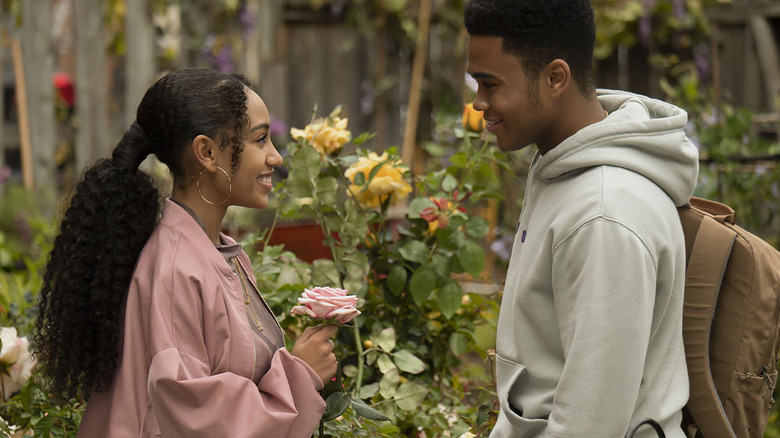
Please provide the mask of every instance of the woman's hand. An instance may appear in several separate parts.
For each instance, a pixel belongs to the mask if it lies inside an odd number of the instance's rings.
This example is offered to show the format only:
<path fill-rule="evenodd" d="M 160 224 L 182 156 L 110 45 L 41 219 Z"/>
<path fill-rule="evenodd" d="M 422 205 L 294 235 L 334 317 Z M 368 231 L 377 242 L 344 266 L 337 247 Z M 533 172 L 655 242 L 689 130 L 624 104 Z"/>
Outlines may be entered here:
<path fill-rule="evenodd" d="M 338 329 L 337 325 L 326 325 L 324 326 L 308 327 L 294 345 L 292 349 L 291 354 L 298 357 L 308 364 L 317 374 L 325 384 L 333 378 L 337 371 L 337 360 L 335 354 L 332 352 L 335 345 L 330 338 L 334 336 Z"/>

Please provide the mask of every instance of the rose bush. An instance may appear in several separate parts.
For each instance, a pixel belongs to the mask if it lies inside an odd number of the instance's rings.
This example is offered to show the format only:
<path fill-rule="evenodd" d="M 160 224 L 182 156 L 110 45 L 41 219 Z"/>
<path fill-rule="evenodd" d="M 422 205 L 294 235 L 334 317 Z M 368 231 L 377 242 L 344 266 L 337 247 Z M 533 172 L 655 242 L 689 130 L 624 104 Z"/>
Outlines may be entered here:
<path fill-rule="evenodd" d="M 345 330 L 338 332 L 337 348 L 342 370 L 338 387 L 324 390 L 328 404 L 326 422 L 322 433 L 338 436 L 459 436 L 468 432 L 481 434 L 494 420 L 495 409 L 487 365 L 480 362 L 491 359 L 481 333 L 495 334 L 496 297 L 473 293 L 461 279 L 481 280 L 485 266 L 484 239 L 491 226 L 480 214 L 488 200 L 500 200 L 502 192 L 497 170 L 506 157 L 477 133 L 449 126 L 440 142 L 427 148 L 432 165 L 427 174 L 415 176 L 402 164 L 395 147 L 379 151 L 364 149 L 371 134 L 358 135 L 350 144 L 351 153 L 345 153 L 346 143 L 330 154 L 314 146 L 304 134 L 289 144 L 285 164 L 290 174 L 276 189 L 280 217 L 293 220 L 312 219 L 321 228 L 332 257 L 306 264 L 278 247 L 268 246 L 252 256 L 260 284 L 269 291 L 268 300 L 286 331 L 301 333 L 301 321 L 289 316 L 291 307 L 298 306 L 299 291 L 313 284 L 348 290 L 360 298 L 362 313 L 350 322 L 352 334 Z M 314 120 L 329 126 L 342 119 L 336 110 L 326 121 Z M 381 412 L 379 416 L 366 410 L 369 404 Z M 314 132 L 312 126 L 290 132 Z M 463 355 L 471 355 L 467 365 L 462 362 Z M 448 148 L 436 148 L 448 140 Z"/>

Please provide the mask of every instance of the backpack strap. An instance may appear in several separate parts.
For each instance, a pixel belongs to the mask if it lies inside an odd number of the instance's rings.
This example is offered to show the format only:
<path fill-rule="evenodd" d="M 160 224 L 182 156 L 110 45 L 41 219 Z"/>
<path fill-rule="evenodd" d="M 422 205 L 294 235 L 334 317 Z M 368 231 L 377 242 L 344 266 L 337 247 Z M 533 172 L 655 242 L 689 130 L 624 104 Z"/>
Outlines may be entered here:
<path fill-rule="evenodd" d="M 709 343 L 714 313 L 719 291 L 725 270 L 737 233 L 723 233 L 727 228 L 709 215 L 705 214 L 698 230 L 686 271 L 683 330 L 686 359 L 689 371 L 690 387 L 690 397 L 687 407 L 703 436 L 707 438 L 737 438 L 726 415 L 714 384 L 710 366 Z"/>

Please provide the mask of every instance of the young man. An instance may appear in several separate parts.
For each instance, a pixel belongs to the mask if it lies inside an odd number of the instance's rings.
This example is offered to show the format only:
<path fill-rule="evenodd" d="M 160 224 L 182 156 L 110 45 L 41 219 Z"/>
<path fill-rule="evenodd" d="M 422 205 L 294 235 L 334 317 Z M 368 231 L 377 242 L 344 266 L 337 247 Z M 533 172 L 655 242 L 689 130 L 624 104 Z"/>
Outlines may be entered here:
<path fill-rule="evenodd" d="M 698 152 L 683 132 L 688 117 L 684 111 L 667 103 L 628 93 L 595 89 L 592 68 L 595 28 L 593 10 L 588 0 L 472 0 L 463 6 L 468 36 L 468 71 L 480 84 L 473 106 L 481 111 L 501 150 L 512 151 L 534 144 L 539 148 L 529 171 L 528 182 L 501 307 L 497 338 L 497 390 L 500 401 L 500 413 L 491 437 L 553 437 L 620 438 L 634 425 L 649 417 L 661 423 L 668 438 L 682 438 L 681 409 L 688 399 L 688 383 L 682 336 L 682 309 L 685 267 L 684 241 L 676 206 L 685 204 L 693 193 L 698 173 Z M 656 436 L 649 426 L 635 436 Z"/>

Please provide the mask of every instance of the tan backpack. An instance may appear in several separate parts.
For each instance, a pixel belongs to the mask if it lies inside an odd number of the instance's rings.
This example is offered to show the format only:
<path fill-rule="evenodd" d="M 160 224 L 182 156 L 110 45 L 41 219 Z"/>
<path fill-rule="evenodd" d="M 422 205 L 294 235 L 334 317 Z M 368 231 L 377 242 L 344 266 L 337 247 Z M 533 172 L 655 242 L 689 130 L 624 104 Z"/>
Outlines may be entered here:
<path fill-rule="evenodd" d="M 685 236 L 687 261 L 683 331 L 690 386 L 690 399 L 684 410 L 683 426 L 689 437 L 710 438 L 761 438 L 767 423 L 769 412 L 774 401 L 772 396 L 777 376 L 779 315 L 780 303 L 780 253 L 765 241 L 734 224 L 734 211 L 725 204 L 693 197 L 689 206 L 678 208 Z"/>

